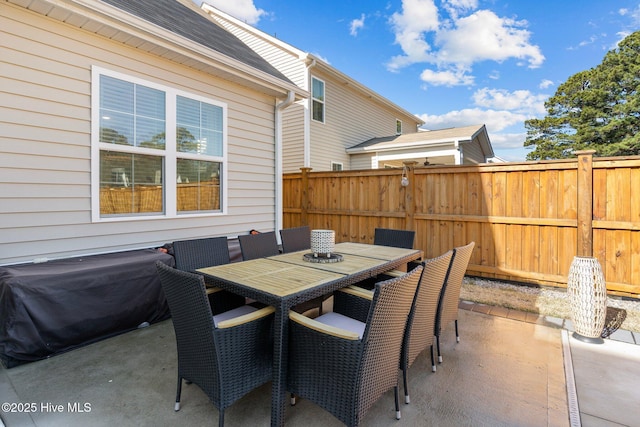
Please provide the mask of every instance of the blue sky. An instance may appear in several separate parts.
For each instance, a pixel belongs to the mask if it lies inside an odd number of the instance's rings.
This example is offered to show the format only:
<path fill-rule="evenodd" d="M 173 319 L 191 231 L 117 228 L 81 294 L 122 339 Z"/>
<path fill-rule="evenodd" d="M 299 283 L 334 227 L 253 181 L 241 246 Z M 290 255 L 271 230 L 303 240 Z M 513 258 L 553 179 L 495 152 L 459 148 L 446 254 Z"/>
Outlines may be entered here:
<path fill-rule="evenodd" d="M 540 0 L 536 1 L 432 0 L 305 1 L 263 0 L 207 0 L 206 2 L 300 49 L 324 59 L 334 67 L 423 119 L 428 130 L 476 124 L 486 124 L 496 155 L 508 161 L 523 161 L 529 150 L 522 147 L 526 136 L 524 120 L 545 115 L 544 102 L 573 74 L 597 66 L 608 51 L 626 36 L 640 28 L 640 0 Z"/>

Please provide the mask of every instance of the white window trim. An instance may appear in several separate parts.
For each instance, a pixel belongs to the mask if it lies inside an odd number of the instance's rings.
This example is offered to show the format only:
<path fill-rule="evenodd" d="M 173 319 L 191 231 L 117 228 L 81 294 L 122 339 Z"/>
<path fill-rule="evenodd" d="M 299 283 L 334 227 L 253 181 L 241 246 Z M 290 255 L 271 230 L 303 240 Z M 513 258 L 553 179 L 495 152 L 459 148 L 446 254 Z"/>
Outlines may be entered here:
<path fill-rule="evenodd" d="M 91 208 L 92 222 L 138 221 L 179 218 L 206 217 L 228 215 L 228 127 L 227 116 L 228 108 L 226 103 L 142 79 L 126 74 L 96 66 L 92 66 L 91 115 Z M 165 92 L 166 96 L 166 143 L 164 152 L 165 174 L 165 212 L 145 215 L 140 215 L 105 217 L 100 217 L 100 149 L 113 149 L 113 144 L 99 142 L 100 129 L 100 75 L 105 75 L 136 84 L 142 85 Z M 221 191 L 221 210 L 214 212 L 200 212 L 178 213 L 176 201 L 176 185 L 167 185 L 167 183 L 176 183 L 177 177 L 177 171 L 176 166 L 178 155 L 176 151 L 176 96 L 181 96 L 221 107 L 223 111 L 223 145 L 222 156 L 206 156 L 206 160 L 220 162 L 222 170 L 220 179 Z M 118 146 L 118 151 L 159 156 L 158 150 L 141 147 Z M 180 158 L 191 158 L 197 160 L 205 160 L 201 155 L 187 153 L 180 153 Z M 174 101 L 169 101 L 170 96 Z"/>
<path fill-rule="evenodd" d="M 344 170 L 344 164 L 341 162 L 339 162 L 331 161 L 330 168 L 331 171 L 334 171 L 334 165 L 339 165 L 341 169 L 339 170 L 342 171 Z"/>
<path fill-rule="evenodd" d="M 311 101 L 310 116 L 312 120 L 317 123 L 326 124 L 326 111 L 327 113 L 326 104 L 327 99 L 326 92 L 326 82 L 323 80 L 314 76 L 311 76 L 311 84 L 310 91 L 311 95 L 310 100 Z M 323 94 L 324 100 L 322 101 L 316 100 L 313 96 L 313 80 L 317 80 L 323 83 Z M 321 121 L 314 119 L 313 114 L 313 101 L 322 103 L 323 107 L 323 120 Z"/>
<path fill-rule="evenodd" d="M 398 119 L 396 119 L 396 135 L 402 135 L 403 133 L 403 124 L 402 120 Z M 400 130 L 398 133 L 398 124 L 400 124 Z"/>

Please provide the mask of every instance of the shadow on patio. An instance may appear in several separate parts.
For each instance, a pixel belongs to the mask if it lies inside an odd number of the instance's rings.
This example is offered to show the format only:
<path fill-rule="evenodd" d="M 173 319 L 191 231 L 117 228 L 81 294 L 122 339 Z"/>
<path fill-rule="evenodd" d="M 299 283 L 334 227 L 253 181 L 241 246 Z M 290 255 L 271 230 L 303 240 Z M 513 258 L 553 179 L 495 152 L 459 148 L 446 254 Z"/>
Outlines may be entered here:
<path fill-rule="evenodd" d="M 601 425 L 605 421 L 622 424 L 639 419 L 640 346 L 607 340 L 604 345 L 596 346 L 576 342 L 557 326 L 521 321 L 461 309 L 459 317 L 461 342 L 456 345 L 452 325 L 443 334 L 443 362 L 435 373 L 431 372 L 427 355 L 423 354 L 410 369 L 411 404 L 402 406 L 402 419 L 396 422 L 391 392 L 382 397 L 367 415 L 363 426 L 477 425 L 506 426 L 571 426 L 570 412 L 574 412 L 573 425 Z M 34 413 L 0 413 L 6 427 L 29 426 L 196 425 L 216 424 L 217 410 L 194 384 L 183 386 L 181 411 L 174 412 L 176 369 L 175 342 L 171 319 L 42 361 L 0 371 L 0 394 L 3 402 L 36 404 Z M 271 386 L 267 384 L 242 399 L 225 412 L 226 424 L 230 426 L 269 426 Z M 300 400 L 296 406 L 287 408 L 286 426 L 337 426 L 342 424 L 326 412 L 308 401 Z M 572 402 L 571 388 L 573 377 L 576 383 L 577 402 Z M 577 404 L 581 406 L 576 424 Z M 566 366 L 572 372 L 565 377 Z"/>

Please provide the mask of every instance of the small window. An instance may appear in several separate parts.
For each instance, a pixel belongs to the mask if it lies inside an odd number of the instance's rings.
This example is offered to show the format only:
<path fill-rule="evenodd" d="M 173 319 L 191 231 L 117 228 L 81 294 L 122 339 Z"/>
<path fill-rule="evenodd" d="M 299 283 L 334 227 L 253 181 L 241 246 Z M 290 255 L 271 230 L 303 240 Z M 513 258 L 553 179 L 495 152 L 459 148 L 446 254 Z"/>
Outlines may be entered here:
<path fill-rule="evenodd" d="M 342 171 L 343 169 L 343 164 L 341 163 L 335 162 L 331 162 L 331 170 L 334 171 Z"/>
<path fill-rule="evenodd" d="M 323 123 L 325 122 L 325 85 L 323 81 L 316 78 L 312 76 L 312 116 L 313 120 Z"/>
<path fill-rule="evenodd" d="M 402 121 L 398 119 L 396 121 L 396 135 L 401 135 L 402 133 Z"/>

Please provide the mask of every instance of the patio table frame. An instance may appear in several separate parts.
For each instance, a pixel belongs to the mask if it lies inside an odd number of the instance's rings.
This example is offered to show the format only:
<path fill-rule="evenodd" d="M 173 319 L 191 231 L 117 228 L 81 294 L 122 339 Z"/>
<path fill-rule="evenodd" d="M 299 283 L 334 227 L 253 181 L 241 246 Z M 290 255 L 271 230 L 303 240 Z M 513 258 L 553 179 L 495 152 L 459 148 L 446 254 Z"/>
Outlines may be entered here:
<path fill-rule="evenodd" d="M 207 283 L 272 306 L 276 309 L 274 321 L 274 358 L 272 392 L 271 426 L 283 426 L 287 399 L 287 389 L 288 313 L 291 308 L 299 304 L 332 292 L 341 288 L 375 276 L 421 258 L 422 250 L 397 248 L 349 242 L 335 244 L 335 253 L 343 255 L 343 261 L 332 263 L 314 263 L 303 260 L 307 250 L 200 269 L 196 270 L 207 277 Z"/>

